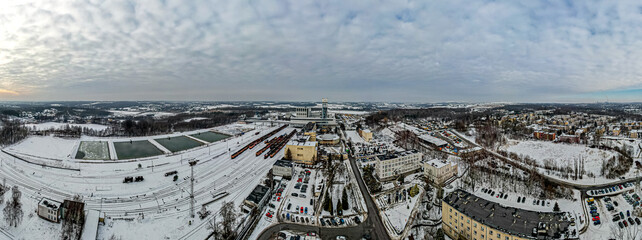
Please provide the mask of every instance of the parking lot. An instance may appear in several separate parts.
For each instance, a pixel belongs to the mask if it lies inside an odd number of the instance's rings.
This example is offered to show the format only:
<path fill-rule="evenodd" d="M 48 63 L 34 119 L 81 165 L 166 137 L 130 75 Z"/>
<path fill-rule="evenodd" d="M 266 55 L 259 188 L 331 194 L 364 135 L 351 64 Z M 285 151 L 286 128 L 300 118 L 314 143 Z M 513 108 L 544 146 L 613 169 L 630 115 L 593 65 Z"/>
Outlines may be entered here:
<path fill-rule="evenodd" d="M 587 211 L 590 215 L 591 224 L 593 229 L 600 229 L 605 227 L 609 228 L 613 227 L 625 230 L 624 229 L 632 227 L 638 227 L 642 225 L 642 221 L 636 215 L 634 211 L 638 206 L 639 208 L 641 197 L 632 189 L 626 190 L 626 188 L 633 188 L 633 184 L 629 183 L 596 190 L 589 190 L 597 194 L 611 193 L 616 192 L 616 195 L 610 196 L 590 198 L 586 199 L 586 203 Z"/>
<path fill-rule="evenodd" d="M 295 167 L 294 174 L 291 180 L 287 182 L 287 186 L 277 189 L 277 192 L 275 196 L 277 199 L 281 198 L 280 211 L 279 213 L 282 220 L 304 224 L 316 224 L 314 207 L 316 199 L 314 195 L 314 191 L 316 179 L 321 173 L 314 169 Z"/>

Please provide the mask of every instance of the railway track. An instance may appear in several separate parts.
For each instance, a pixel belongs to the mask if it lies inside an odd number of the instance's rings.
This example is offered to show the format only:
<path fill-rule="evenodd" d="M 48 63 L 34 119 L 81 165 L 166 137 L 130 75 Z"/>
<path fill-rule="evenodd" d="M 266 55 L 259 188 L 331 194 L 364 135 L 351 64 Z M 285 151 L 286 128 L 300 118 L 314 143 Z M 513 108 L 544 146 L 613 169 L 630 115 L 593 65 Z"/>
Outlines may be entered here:
<path fill-rule="evenodd" d="M 195 177 L 199 182 L 195 183 L 194 195 L 197 203 L 204 203 L 211 200 L 213 195 L 224 192 L 231 193 L 220 201 L 237 201 L 246 196 L 240 196 L 249 187 L 255 185 L 254 181 L 266 173 L 275 160 L 266 160 L 261 156 L 257 157 L 253 154 L 248 154 L 233 160 L 229 158 L 227 146 L 218 143 L 212 153 L 213 157 L 206 152 L 195 156 L 199 163 L 194 170 Z M 85 208 L 100 210 L 113 217 L 132 216 L 143 214 L 154 219 L 172 218 L 187 215 L 189 211 L 189 195 L 186 191 L 189 187 L 189 178 L 176 183 L 160 185 L 143 191 L 126 194 L 111 193 L 106 196 L 84 196 Z M 7 161 L 10 157 L 0 152 L 0 156 L 4 162 L 0 172 L 8 180 L 8 184 L 14 184 L 20 186 L 23 191 L 23 195 L 36 200 L 45 197 L 56 199 L 71 199 L 82 188 L 81 192 L 100 181 L 122 181 L 122 177 L 132 175 L 132 173 L 115 171 L 108 174 L 77 175 L 63 174 L 54 169 L 42 169 L 26 163 Z M 152 173 L 148 168 L 135 174 L 162 174 L 164 170 L 187 167 L 176 161 L 158 168 Z M 181 239 L 187 239 L 204 230 L 210 217 L 202 221 L 186 233 Z M 44 179 L 29 175 L 31 171 L 48 174 Z M 287 134 L 291 128 L 283 128 L 276 134 Z M 59 187 L 68 185 L 87 186 L 83 187 L 69 188 Z M 62 179 L 59 181 L 49 182 L 45 181 L 52 178 Z M 251 138 L 243 142 L 251 142 Z"/>

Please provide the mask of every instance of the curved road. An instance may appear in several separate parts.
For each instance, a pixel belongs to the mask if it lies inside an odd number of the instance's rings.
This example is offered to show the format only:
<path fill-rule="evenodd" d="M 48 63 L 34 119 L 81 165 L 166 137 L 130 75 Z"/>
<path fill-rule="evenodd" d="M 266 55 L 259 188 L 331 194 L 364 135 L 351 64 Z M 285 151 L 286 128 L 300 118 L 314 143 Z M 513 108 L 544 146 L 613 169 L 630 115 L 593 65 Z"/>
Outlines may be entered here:
<path fill-rule="evenodd" d="M 356 178 L 361 192 L 365 200 L 368 211 L 368 217 L 359 225 L 347 227 L 323 227 L 285 223 L 281 223 L 270 227 L 263 230 L 258 239 L 261 240 L 268 240 L 278 232 L 284 230 L 290 230 L 302 232 L 308 232 L 312 231 L 316 232 L 324 239 L 334 239 L 338 236 L 344 236 L 348 239 L 359 239 L 367 234 L 373 239 L 382 240 L 386 240 L 390 239 L 379 215 L 379 212 L 375 204 L 367 190 L 357 166 L 354 158 L 350 156 L 350 161 L 353 172 Z"/>

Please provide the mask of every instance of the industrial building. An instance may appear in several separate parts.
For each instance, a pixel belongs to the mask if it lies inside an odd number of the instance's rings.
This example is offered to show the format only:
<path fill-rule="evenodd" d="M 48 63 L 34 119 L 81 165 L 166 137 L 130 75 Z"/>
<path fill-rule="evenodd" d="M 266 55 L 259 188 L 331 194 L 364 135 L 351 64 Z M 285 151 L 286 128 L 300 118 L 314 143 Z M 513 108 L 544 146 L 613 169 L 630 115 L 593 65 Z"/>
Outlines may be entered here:
<path fill-rule="evenodd" d="M 329 116 L 328 109 L 328 101 L 325 97 L 322 100 L 322 107 L 320 111 L 315 111 L 310 107 L 298 107 L 295 109 L 294 116 L 290 118 L 291 125 L 296 125 L 303 126 L 309 123 L 314 123 L 324 125 L 331 125 L 333 126 L 337 124 L 334 118 Z"/>
<path fill-rule="evenodd" d="M 291 178 L 293 174 L 293 165 L 291 160 L 284 159 L 280 159 L 275 162 L 272 168 L 272 174 L 275 176 L 280 176 L 284 178 L 291 179 Z"/>
<path fill-rule="evenodd" d="M 267 201 L 269 194 L 270 188 L 262 185 L 257 185 L 244 201 L 243 204 L 242 210 L 245 212 L 250 212 L 253 208 L 257 208 L 259 209 L 263 207 Z"/>
<path fill-rule="evenodd" d="M 426 144 L 434 148 L 439 149 L 447 146 L 448 144 L 446 141 L 436 137 L 432 136 L 428 134 L 423 134 L 418 136 L 418 139 L 425 144 Z"/>

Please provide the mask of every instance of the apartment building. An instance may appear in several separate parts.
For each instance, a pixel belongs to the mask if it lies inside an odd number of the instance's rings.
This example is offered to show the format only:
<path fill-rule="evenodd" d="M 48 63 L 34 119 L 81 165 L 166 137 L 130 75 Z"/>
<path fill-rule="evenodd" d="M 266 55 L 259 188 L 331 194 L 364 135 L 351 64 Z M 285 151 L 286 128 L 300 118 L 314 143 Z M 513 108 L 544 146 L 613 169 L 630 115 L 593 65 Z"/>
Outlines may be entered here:
<path fill-rule="evenodd" d="M 442 226 L 444 233 L 453 239 L 488 240 L 514 240 L 537 239 L 577 239 L 578 237 L 576 230 L 570 230 L 571 220 L 563 213 L 545 212 L 538 212 L 503 206 L 498 203 L 489 201 L 459 189 L 446 196 L 442 202 Z"/>

